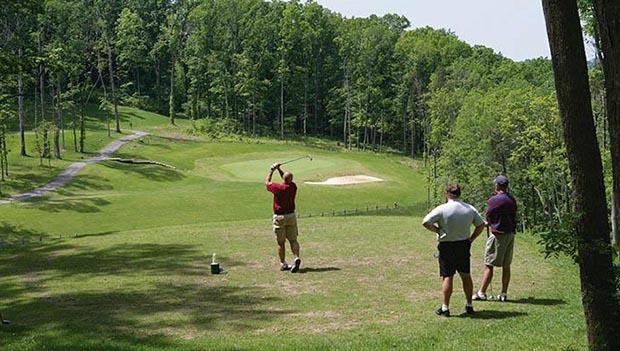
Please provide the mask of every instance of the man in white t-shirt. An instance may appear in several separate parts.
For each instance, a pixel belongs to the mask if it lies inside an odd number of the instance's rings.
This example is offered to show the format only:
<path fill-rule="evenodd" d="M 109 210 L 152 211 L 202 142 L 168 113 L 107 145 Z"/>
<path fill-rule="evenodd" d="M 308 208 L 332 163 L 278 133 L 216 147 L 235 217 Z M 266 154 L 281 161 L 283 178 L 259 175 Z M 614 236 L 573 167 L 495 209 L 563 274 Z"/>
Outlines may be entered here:
<path fill-rule="evenodd" d="M 425 216 L 422 223 L 425 228 L 437 234 L 438 243 L 440 275 L 442 279 L 443 305 L 434 312 L 442 316 L 450 317 L 449 304 L 453 288 L 453 276 L 458 271 L 463 283 L 463 287 L 467 302 L 465 309 L 466 314 L 474 314 L 472 302 L 473 283 L 470 273 L 470 254 L 471 244 L 482 232 L 486 224 L 484 220 L 473 206 L 459 200 L 461 193 L 459 184 L 448 184 L 446 190 L 447 202 L 437 207 Z M 476 227 L 471 235 L 471 225 Z"/>

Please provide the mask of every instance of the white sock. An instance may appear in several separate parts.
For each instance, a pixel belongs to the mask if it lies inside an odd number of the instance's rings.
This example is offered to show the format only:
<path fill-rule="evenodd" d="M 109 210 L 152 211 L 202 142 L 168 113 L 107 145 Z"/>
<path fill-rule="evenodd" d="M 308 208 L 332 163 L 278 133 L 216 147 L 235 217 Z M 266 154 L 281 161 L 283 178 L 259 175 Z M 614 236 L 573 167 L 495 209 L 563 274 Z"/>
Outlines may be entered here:
<path fill-rule="evenodd" d="M 441 307 L 442 311 L 446 311 L 449 310 L 449 306 L 444 304 L 443 303 Z"/>
<path fill-rule="evenodd" d="M 466 307 L 473 307 L 473 304 L 471 303 L 466 303 Z"/>
<path fill-rule="evenodd" d="M 479 292 L 478 290 L 477 295 L 481 297 L 485 297 L 486 295 L 486 294 L 480 291 Z"/>

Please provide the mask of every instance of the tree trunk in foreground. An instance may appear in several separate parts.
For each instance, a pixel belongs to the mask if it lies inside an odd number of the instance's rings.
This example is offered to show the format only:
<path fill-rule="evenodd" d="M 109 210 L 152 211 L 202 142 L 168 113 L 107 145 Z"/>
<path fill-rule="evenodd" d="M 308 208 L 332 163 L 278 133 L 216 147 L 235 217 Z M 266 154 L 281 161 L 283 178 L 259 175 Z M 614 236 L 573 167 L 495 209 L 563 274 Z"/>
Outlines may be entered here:
<path fill-rule="evenodd" d="M 620 1 L 614 0 L 596 0 L 594 3 L 595 17 L 597 21 L 601 47 L 603 58 L 602 63 L 605 80 L 606 99 L 605 103 L 609 128 L 610 147 L 612 162 L 613 185 L 612 192 L 612 238 L 614 245 L 619 246 L 618 225 L 620 221 L 620 212 L 618 207 L 620 206 Z"/>
<path fill-rule="evenodd" d="M 614 278 L 612 268 L 612 251 L 610 243 L 608 219 L 601 158 L 594 125 L 584 46 L 576 0 L 542 0 L 554 70 L 556 90 L 574 191 L 574 204 L 577 217 L 575 223 L 582 298 L 587 326 L 588 342 L 591 350 L 620 350 L 617 332 L 617 315 L 618 303 L 615 293 Z"/>

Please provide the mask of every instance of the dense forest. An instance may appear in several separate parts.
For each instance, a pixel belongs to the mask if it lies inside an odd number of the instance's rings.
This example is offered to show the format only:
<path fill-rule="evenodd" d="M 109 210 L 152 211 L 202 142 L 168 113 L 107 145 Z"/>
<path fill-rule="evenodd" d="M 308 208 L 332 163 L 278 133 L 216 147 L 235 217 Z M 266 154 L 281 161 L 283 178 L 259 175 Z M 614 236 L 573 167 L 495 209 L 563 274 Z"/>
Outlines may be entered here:
<path fill-rule="evenodd" d="M 575 253 L 575 238 L 569 234 L 571 206 L 570 178 L 562 136 L 550 60 L 540 58 L 517 63 L 486 47 L 468 45 L 450 31 L 426 27 L 412 29 L 409 19 L 395 14 L 348 19 L 311 1 L 213 0 L 26 0 L 6 2 L 1 8 L 0 101 L 2 124 L 0 139 L 6 127 L 20 133 L 22 155 L 38 153 L 61 159 L 63 146 L 59 139 L 65 129 L 77 136 L 71 148 L 84 152 L 84 109 L 92 103 L 109 112 L 111 133 L 130 127 L 121 125 L 117 105 L 128 105 L 164 113 L 173 125 L 178 117 L 190 119 L 196 134 L 224 128 L 226 132 L 286 139 L 313 136 L 338 140 L 344 147 L 399 152 L 412 157 L 421 157 L 428 168 L 429 204 L 441 201 L 444 182 L 455 179 L 464 186 L 467 200 L 483 207 L 494 174 L 507 174 L 521 203 L 521 227 L 538 230 L 549 252 Z M 608 180 L 610 176 L 609 139 L 605 117 L 603 79 L 599 61 L 593 60 L 590 71 L 594 112 Z M 27 150 L 25 140 L 31 130 L 43 144 L 35 150 Z M 590 13 L 585 4 L 582 11 L 587 25 Z"/>

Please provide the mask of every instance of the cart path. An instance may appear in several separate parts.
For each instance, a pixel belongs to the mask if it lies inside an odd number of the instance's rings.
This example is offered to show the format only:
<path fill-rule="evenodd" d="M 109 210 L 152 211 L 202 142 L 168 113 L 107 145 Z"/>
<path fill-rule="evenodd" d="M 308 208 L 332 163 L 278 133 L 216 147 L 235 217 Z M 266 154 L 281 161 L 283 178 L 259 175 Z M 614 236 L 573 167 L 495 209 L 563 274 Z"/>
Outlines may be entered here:
<path fill-rule="evenodd" d="M 72 163 L 50 182 L 43 186 L 26 193 L 19 194 L 0 200 L 0 205 L 9 204 L 15 202 L 27 200 L 36 197 L 40 197 L 47 193 L 54 191 L 70 182 L 83 168 L 90 164 L 96 163 L 107 159 L 123 146 L 128 143 L 148 135 L 148 133 L 140 131 L 135 131 L 134 134 L 128 135 L 114 141 L 109 144 L 99 152 L 99 154 L 83 161 Z"/>

